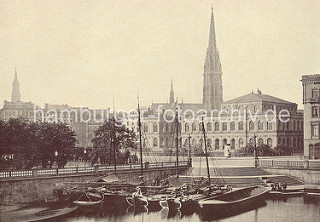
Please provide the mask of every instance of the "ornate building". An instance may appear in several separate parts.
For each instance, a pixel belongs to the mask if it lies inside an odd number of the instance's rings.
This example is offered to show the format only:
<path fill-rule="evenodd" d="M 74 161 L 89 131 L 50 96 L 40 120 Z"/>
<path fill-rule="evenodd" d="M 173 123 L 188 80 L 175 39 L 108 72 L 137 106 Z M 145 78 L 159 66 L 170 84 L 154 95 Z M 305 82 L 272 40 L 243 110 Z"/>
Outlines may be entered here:
<path fill-rule="evenodd" d="M 169 103 L 152 103 L 151 108 L 151 114 L 144 116 L 142 121 L 143 143 L 147 146 L 155 148 L 169 148 L 174 146 L 176 135 L 176 127 L 175 122 L 171 122 L 164 121 L 164 115 L 169 119 L 175 115 L 174 111 L 178 108 L 183 112 L 187 110 L 191 110 L 195 113 L 203 109 L 209 112 L 213 110 L 230 110 L 232 107 L 239 110 L 242 114 L 233 116 L 233 119 L 225 122 L 221 122 L 217 112 L 205 119 L 205 126 L 207 133 L 209 149 L 222 153 L 227 143 L 231 147 L 231 151 L 254 143 L 254 136 L 256 136 L 257 145 L 266 144 L 272 147 L 288 147 L 295 151 L 303 146 L 303 111 L 297 109 L 297 104 L 293 103 L 269 95 L 263 94 L 259 89 L 256 93 L 252 93 L 224 102 L 223 101 L 222 72 L 219 54 L 216 43 L 215 25 L 213 12 L 211 12 L 211 17 L 209 37 L 209 42 L 204 65 L 203 84 L 203 104 L 179 103 L 174 100 L 173 86 L 171 81 L 170 97 Z M 191 122 L 182 119 L 179 129 L 178 135 L 180 139 L 180 147 L 189 143 L 189 137 L 193 150 L 197 147 L 203 148 L 203 136 L 201 128 L 201 123 L 198 121 Z M 289 122 L 280 122 L 280 110 L 288 110 L 290 117 Z M 138 133 L 137 125 L 135 121 L 125 123 L 134 129 Z M 256 117 L 253 120 L 249 118 L 248 113 Z M 269 122 L 267 118 L 275 120 Z M 270 109 L 275 112 L 267 112 Z"/>
<path fill-rule="evenodd" d="M 306 75 L 302 76 L 303 95 L 304 113 L 304 157 L 312 159 L 320 159 L 320 73 L 315 75 Z"/>

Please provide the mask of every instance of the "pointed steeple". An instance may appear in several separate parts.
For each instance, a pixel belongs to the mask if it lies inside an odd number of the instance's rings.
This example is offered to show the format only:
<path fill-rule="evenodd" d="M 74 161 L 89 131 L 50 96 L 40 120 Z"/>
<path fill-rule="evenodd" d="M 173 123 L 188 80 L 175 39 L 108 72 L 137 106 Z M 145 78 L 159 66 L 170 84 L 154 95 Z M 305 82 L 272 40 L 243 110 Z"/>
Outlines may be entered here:
<path fill-rule="evenodd" d="M 204 67 L 204 72 L 203 77 L 204 75 L 203 90 L 203 103 L 209 111 L 210 110 L 217 109 L 218 111 L 221 107 L 221 104 L 223 100 L 222 76 L 222 70 L 219 53 L 217 48 L 216 41 L 215 25 L 214 20 L 213 7 L 211 11 L 211 16 L 209 36 L 209 40 Z"/>
<path fill-rule="evenodd" d="M 210 27 L 209 38 L 209 43 L 208 50 L 216 51 L 216 41 L 215 28 L 214 21 L 213 8 L 212 6 L 211 17 Z"/>
<path fill-rule="evenodd" d="M 12 102 L 16 102 L 20 101 L 20 94 L 19 87 L 19 83 L 17 75 L 17 70 L 15 67 L 15 71 L 14 80 L 12 84 L 12 91 L 11 100 Z"/>
<path fill-rule="evenodd" d="M 171 83 L 170 96 L 170 104 L 173 104 L 174 102 L 174 95 L 173 86 L 172 77 L 171 79 Z"/>

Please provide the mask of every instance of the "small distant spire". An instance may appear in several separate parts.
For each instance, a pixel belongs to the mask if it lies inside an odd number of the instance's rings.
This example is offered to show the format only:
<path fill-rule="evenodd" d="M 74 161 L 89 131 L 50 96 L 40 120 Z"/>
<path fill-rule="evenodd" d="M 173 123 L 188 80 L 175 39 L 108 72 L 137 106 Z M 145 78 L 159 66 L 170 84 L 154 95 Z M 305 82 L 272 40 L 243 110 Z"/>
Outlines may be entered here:
<path fill-rule="evenodd" d="M 12 102 L 16 102 L 20 101 L 20 96 L 19 83 L 17 75 L 17 69 L 15 66 L 15 71 L 14 80 L 12 84 L 12 89 L 11 100 Z"/>
<path fill-rule="evenodd" d="M 171 84 L 170 95 L 169 100 L 170 98 L 170 104 L 173 104 L 174 102 L 174 94 L 173 87 L 172 76 L 171 79 Z"/>

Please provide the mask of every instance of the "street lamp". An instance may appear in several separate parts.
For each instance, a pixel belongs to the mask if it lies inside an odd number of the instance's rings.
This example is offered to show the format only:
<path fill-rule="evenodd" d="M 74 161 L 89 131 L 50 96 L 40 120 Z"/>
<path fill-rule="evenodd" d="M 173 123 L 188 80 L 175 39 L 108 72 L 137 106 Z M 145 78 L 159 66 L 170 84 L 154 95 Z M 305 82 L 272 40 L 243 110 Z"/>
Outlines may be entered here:
<path fill-rule="evenodd" d="M 255 133 L 254 132 L 254 137 L 253 135 L 254 141 L 254 153 L 255 167 L 259 166 L 258 165 L 257 149 L 256 142 L 256 137 L 257 137 Z"/>

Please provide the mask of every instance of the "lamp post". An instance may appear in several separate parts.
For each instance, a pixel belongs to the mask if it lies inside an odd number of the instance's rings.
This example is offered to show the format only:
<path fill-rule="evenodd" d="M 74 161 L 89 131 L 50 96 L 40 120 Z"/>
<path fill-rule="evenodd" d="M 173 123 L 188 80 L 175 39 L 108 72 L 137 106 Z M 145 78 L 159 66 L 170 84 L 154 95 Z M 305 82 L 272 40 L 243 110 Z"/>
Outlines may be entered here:
<path fill-rule="evenodd" d="M 255 167 L 259 166 L 258 165 L 257 149 L 256 142 L 256 138 L 257 136 L 254 132 L 254 137 L 253 135 L 254 141 L 254 155 Z"/>
<path fill-rule="evenodd" d="M 57 164 L 57 169 L 59 167 L 57 159 L 58 160 L 57 155 L 58 157 L 58 153 L 59 154 L 57 150 L 55 150 L 54 155 L 55 155 L 55 159 Z"/>

